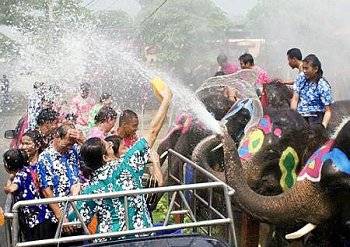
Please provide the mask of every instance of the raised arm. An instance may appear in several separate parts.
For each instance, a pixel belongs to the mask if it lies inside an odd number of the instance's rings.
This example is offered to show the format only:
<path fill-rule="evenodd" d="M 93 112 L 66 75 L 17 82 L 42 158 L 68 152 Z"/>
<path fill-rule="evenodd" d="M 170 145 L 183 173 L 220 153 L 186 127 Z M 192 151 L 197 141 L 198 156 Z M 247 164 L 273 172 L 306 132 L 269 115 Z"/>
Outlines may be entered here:
<path fill-rule="evenodd" d="M 157 112 L 153 118 L 151 122 L 150 127 L 148 132 L 145 136 L 145 138 L 148 143 L 149 147 L 152 147 L 163 125 L 168 110 L 171 102 L 172 97 L 172 93 L 169 87 L 165 85 L 164 89 L 160 92 L 159 93 L 162 98 L 161 104 Z"/>

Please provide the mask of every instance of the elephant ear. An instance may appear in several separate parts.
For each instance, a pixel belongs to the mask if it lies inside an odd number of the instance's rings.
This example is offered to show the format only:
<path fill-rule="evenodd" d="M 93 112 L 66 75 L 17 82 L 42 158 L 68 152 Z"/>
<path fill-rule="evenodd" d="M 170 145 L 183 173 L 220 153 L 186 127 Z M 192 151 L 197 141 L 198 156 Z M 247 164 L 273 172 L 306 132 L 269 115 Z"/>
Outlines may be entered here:
<path fill-rule="evenodd" d="M 341 150 L 337 148 L 333 148 L 327 155 L 325 158 L 324 164 L 322 168 L 322 175 L 320 183 L 322 187 L 323 187 L 333 195 L 344 192 L 345 191 L 350 192 L 350 161 L 346 155 Z"/>

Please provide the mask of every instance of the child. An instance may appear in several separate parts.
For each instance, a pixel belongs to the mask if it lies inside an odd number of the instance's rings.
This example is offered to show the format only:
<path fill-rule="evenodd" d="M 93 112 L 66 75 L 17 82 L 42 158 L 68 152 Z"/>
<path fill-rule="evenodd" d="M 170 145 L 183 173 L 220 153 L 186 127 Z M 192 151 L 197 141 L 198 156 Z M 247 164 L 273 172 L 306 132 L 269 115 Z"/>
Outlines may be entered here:
<path fill-rule="evenodd" d="M 10 149 L 4 153 L 3 158 L 5 170 L 10 174 L 10 178 L 7 183 L 4 189 L 6 193 L 13 193 L 15 202 L 26 200 L 32 200 L 41 199 L 40 196 L 39 191 L 33 178 L 29 164 L 28 157 L 25 151 L 17 149 Z M 20 208 L 19 217 L 21 230 L 24 236 L 24 241 L 31 241 L 50 238 L 54 237 L 57 225 L 57 221 L 52 212 L 49 210 L 48 205 L 34 205 L 32 206 L 25 206 Z"/>

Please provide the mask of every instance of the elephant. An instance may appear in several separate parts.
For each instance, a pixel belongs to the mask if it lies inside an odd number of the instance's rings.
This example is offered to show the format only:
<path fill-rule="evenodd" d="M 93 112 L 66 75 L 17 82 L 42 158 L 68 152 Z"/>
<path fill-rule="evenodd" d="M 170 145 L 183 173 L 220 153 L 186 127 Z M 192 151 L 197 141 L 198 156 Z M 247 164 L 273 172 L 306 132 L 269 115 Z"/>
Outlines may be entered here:
<path fill-rule="evenodd" d="M 326 141 L 326 133 L 319 129 L 312 129 L 297 112 L 291 110 L 289 106 L 289 102 L 291 94 L 287 87 L 278 82 L 274 82 L 267 85 L 265 90 L 268 94 L 269 106 L 264 109 L 264 115 L 255 126 L 248 131 L 242 141 L 240 146 L 241 154 L 241 158 L 244 165 L 245 176 L 252 189 L 261 194 L 268 195 L 279 194 L 284 190 L 289 188 L 294 184 L 296 175 L 300 168 L 299 164 L 309 157 L 319 144 Z M 219 139 L 214 135 L 205 138 L 197 145 L 192 155 L 192 160 L 211 172 L 223 181 L 225 181 L 224 171 L 222 165 L 217 165 L 218 161 L 223 163 L 223 150 L 216 147 L 217 151 L 212 150 L 221 143 Z M 259 142 L 255 148 L 248 143 L 252 141 Z M 212 169 L 212 161 L 216 161 L 214 165 L 218 170 Z M 230 134 L 232 133 L 231 127 L 227 127 Z M 250 108 L 247 106 L 242 106 L 242 108 Z M 288 159 L 293 163 L 287 163 Z M 237 139 L 233 140 L 237 143 Z"/>
<path fill-rule="evenodd" d="M 335 131 L 337 126 L 341 123 L 343 117 L 350 114 L 350 101 L 338 101 L 333 104 L 333 114 L 328 128 L 324 129 L 322 126 L 310 127 L 301 116 L 297 112 L 290 109 L 289 104 L 291 93 L 286 87 L 277 82 L 273 82 L 266 85 L 266 91 L 268 95 L 269 106 L 264 109 L 264 115 L 255 126 L 248 131 L 243 139 L 239 148 L 239 152 L 243 165 L 244 173 L 248 183 L 253 190 L 263 195 L 276 195 L 292 187 L 296 180 L 296 176 L 312 153 L 329 139 Z M 220 141 L 215 135 L 211 135 L 202 140 L 195 148 L 192 155 L 192 160 L 211 172 L 223 181 L 225 181 L 224 171 L 222 166 L 223 156 L 223 150 L 218 148 Z M 249 143 L 252 139 L 257 138 L 255 141 L 259 140 L 260 135 L 264 141 L 254 148 Z M 233 133 L 228 126 L 228 133 Z M 216 170 L 211 167 L 220 168 Z M 237 139 L 233 140 L 237 143 Z"/>
<path fill-rule="evenodd" d="M 279 195 L 271 196 L 264 196 L 257 193 L 251 189 L 243 175 L 244 171 L 242 165 L 236 146 L 231 137 L 226 133 L 224 139 L 224 167 L 227 184 L 231 186 L 235 191 L 234 200 L 245 211 L 262 221 L 277 225 L 284 225 L 296 227 L 301 224 L 306 225 L 298 231 L 286 236 L 289 239 L 300 238 L 317 227 L 338 217 L 342 217 L 341 222 L 342 233 L 344 238 L 349 238 L 350 220 L 348 213 L 350 198 L 350 163 L 349 159 L 350 155 L 349 149 L 350 141 L 350 121 L 347 119 L 341 126 L 340 130 L 336 135 L 334 140 L 329 140 L 313 154 L 297 177 L 297 181 L 293 187 Z"/>
<path fill-rule="evenodd" d="M 271 83 L 266 89 L 270 104 L 264 111 L 264 116 L 257 125 L 257 129 L 251 129 L 242 140 L 239 150 L 241 161 L 243 165 L 243 173 L 250 188 L 257 193 L 264 195 L 276 195 L 291 188 L 296 181 L 297 175 L 314 151 L 327 141 L 328 138 L 334 130 L 336 125 L 341 121 L 341 114 L 349 113 L 350 105 L 349 101 L 344 101 L 336 102 L 333 106 L 334 110 L 334 114 L 328 129 L 321 128 L 311 128 L 297 112 L 290 110 L 289 105 L 289 101 L 290 91 L 276 83 Z M 221 141 L 214 135 L 205 138 L 198 144 L 193 152 L 192 160 L 212 173 L 223 181 L 226 181 L 222 165 L 223 155 L 222 150 L 216 148 Z M 253 150 L 249 153 L 249 141 L 259 141 L 259 136 L 264 138 L 263 142 L 258 145 L 254 148 L 250 145 Z M 227 131 L 231 134 L 231 130 Z M 214 153 L 213 150 L 217 149 Z"/>
<path fill-rule="evenodd" d="M 209 113 L 213 115 L 215 119 L 221 121 L 236 101 L 236 99 L 228 97 L 225 91 L 227 88 L 234 89 L 238 87 L 244 88 L 244 93 L 239 93 L 239 97 L 243 98 L 250 97 L 257 97 L 255 94 L 255 90 L 248 81 L 250 80 L 254 80 L 255 76 L 254 71 L 243 70 L 237 73 L 230 75 L 214 77 L 210 78 L 203 82 L 201 86 L 196 90 L 195 95 L 204 105 Z M 200 140 L 213 133 L 211 131 L 206 129 L 203 124 L 197 121 L 192 115 L 186 113 L 184 114 L 180 114 L 176 119 L 175 125 L 160 142 L 157 151 L 161 158 L 161 165 L 164 162 L 168 149 L 173 149 L 186 157 L 190 158 L 195 147 Z M 239 137 L 247 122 L 246 120 L 242 121 L 241 120 L 236 124 L 231 125 L 230 130 L 233 134 L 237 132 L 237 142 Z M 170 157 L 168 161 L 172 164 L 176 164 L 180 162 L 178 158 L 174 157 Z M 232 121 L 227 121 L 229 126 Z"/>

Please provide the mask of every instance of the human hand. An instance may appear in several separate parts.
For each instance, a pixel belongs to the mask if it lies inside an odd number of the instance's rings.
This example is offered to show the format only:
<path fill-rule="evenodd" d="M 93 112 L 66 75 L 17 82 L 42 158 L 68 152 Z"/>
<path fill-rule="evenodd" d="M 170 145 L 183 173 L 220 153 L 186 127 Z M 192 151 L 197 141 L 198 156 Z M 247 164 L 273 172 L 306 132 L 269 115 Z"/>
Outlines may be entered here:
<path fill-rule="evenodd" d="M 65 218 L 64 216 L 63 224 L 63 228 L 62 226 L 63 232 L 64 232 L 68 234 L 72 234 L 75 230 L 75 227 L 71 225 L 64 225 L 70 222 L 69 221 L 66 216 Z"/>
<path fill-rule="evenodd" d="M 73 185 L 72 184 L 71 191 L 71 195 L 74 196 L 79 195 L 81 189 L 81 185 L 79 182 L 77 183 Z"/>
<path fill-rule="evenodd" d="M 83 132 L 77 129 L 70 129 L 69 128 L 68 133 L 69 138 L 71 138 L 75 140 L 78 144 L 83 144 L 85 140 L 85 136 L 84 136 Z"/>
<path fill-rule="evenodd" d="M 173 95 L 171 90 L 165 83 L 164 85 L 164 89 L 160 92 L 159 93 L 162 98 L 166 100 L 171 100 L 171 99 Z"/>
<path fill-rule="evenodd" d="M 232 101 L 237 101 L 238 97 L 237 96 L 237 90 L 234 89 L 234 88 L 227 86 L 225 86 L 223 93 L 225 97 Z"/>

